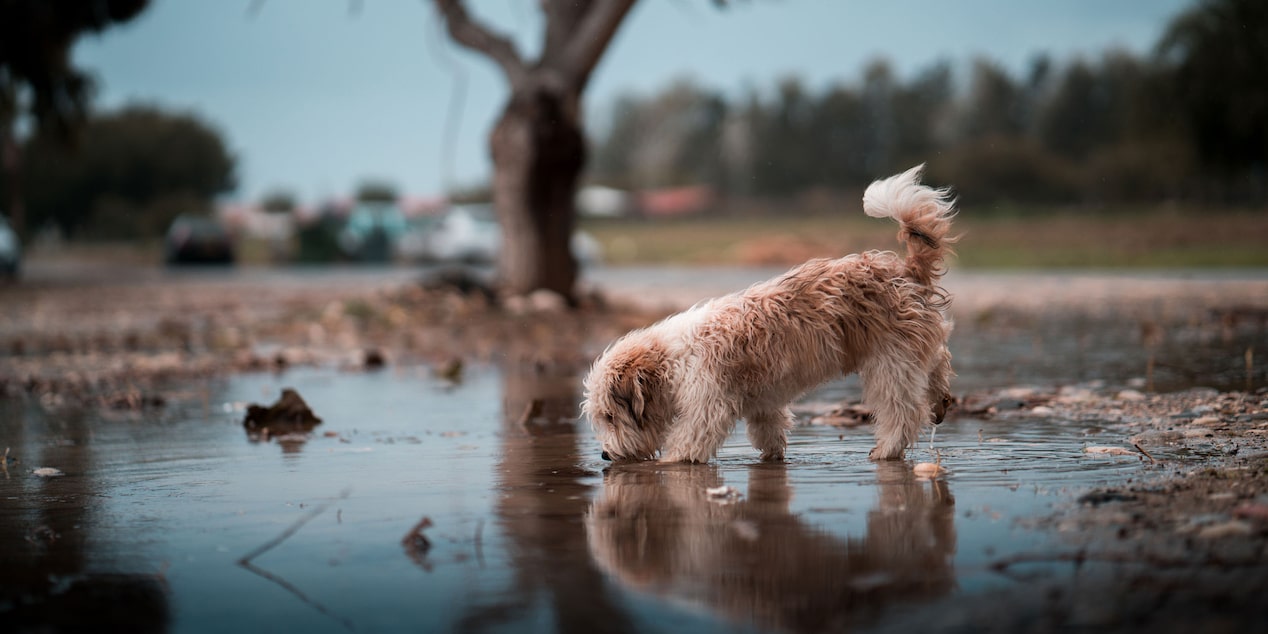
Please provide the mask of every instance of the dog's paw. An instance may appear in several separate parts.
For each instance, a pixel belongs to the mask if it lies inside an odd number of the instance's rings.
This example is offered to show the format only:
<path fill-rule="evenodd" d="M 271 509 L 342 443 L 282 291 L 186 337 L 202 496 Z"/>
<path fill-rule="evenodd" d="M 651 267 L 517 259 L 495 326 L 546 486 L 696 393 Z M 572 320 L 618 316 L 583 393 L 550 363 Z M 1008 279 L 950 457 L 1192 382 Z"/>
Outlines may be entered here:
<path fill-rule="evenodd" d="M 869 454 L 869 460 L 875 461 L 886 460 L 901 460 L 903 456 L 903 452 L 901 448 L 896 451 L 883 452 L 879 446 L 872 448 Z"/>
<path fill-rule="evenodd" d="M 781 462 L 785 460 L 785 454 L 781 451 L 772 451 L 770 452 L 763 452 L 760 456 L 760 460 L 766 462 Z"/>

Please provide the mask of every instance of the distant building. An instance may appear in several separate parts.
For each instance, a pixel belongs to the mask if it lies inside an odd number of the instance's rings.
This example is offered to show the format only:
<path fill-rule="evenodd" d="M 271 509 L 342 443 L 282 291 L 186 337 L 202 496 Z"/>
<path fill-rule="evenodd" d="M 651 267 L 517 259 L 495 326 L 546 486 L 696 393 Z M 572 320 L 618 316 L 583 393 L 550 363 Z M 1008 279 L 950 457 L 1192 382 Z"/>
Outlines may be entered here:
<path fill-rule="evenodd" d="M 714 189 L 706 184 L 680 187 L 640 191 L 637 196 L 637 205 L 641 214 L 648 217 L 673 217 L 693 215 L 707 211 L 715 205 L 718 197 Z"/>

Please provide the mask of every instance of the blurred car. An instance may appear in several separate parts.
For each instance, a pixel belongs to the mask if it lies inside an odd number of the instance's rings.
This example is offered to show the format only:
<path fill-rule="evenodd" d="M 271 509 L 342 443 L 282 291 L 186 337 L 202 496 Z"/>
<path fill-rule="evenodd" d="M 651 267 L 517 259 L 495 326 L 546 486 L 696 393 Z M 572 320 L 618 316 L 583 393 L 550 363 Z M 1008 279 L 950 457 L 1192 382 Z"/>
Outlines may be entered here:
<path fill-rule="evenodd" d="M 233 236 L 223 224 L 214 218 L 192 215 L 181 215 L 172 222 L 165 239 L 165 260 L 168 265 L 191 264 L 233 264 L 236 258 L 236 252 Z"/>
<path fill-rule="evenodd" d="M 411 221 L 410 230 L 399 240 L 397 252 L 402 259 L 432 262 L 458 262 L 474 264 L 488 264 L 496 261 L 501 245 L 501 230 L 492 205 L 460 205 L 453 207 L 438 218 Z M 571 240 L 571 250 L 579 262 L 586 264 L 595 262 L 600 258 L 601 248 L 597 240 L 583 232 L 575 232 Z"/>
<path fill-rule="evenodd" d="M 364 262 L 385 262 L 391 259 L 395 245 L 408 226 L 402 213 L 395 203 L 376 201 L 364 201 L 358 203 L 338 235 L 338 244 L 343 253 L 351 259 Z"/>
<path fill-rule="evenodd" d="M 0 275 L 10 278 L 16 278 L 20 270 L 21 256 L 21 245 L 17 235 L 10 226 L 4 216 L 0 216 Z"/>
<path fill-rule="evenodd" d="M 453 207 L 436 222 L 427 235 L 426 245 L 428 259 L 446 262 L 491 263 L 496 260 L 501 241 L 500 228 L 491 205 L 462 205 Z"/>

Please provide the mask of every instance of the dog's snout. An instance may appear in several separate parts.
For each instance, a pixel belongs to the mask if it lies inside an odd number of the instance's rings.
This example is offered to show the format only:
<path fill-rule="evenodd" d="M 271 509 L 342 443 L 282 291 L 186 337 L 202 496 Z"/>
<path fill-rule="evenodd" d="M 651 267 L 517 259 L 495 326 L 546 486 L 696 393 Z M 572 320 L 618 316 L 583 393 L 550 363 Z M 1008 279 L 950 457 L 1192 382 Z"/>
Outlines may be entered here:
<path fill-rule="evenodd" d="M 954 405 L 955 401 L 954 396 L 945 396 L 934 408 L 934 417 L 933 424 L 938 425 L 944 421 L 947 411 Z"/>
<path fill-rule="evenodd" d="M 606 461 L 611 461 L 612 459 L 610 455 L 607 451 L 602 451 L 601 456 L 602 459 Z"/>

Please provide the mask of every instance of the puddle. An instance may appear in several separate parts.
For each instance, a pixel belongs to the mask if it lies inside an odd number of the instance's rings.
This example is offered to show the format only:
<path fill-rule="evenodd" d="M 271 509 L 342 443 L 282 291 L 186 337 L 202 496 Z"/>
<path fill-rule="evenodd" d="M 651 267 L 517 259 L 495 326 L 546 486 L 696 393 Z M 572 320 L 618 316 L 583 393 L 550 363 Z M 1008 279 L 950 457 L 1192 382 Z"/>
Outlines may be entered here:
<path fill-rule="evenodd" d="M 904 464 L 870 463 L 870 430 L 801 426 L 792 432 L 786 465 L 760 465 L 739 428 L 711 466 L 605 464 L 587 426 L 575 422 L 578 378 L 470 367 L 459 385 L 448 385 L 420 367 L 364 374 L 317 370 L 242 375 L 181 389 L 163 410 L 116 416 L 43 410 L 34 402 L 0 401 L 0 437 L 18 459 L 0 482 L 0 542 L 3 548 L 0 614 L 6 623 L 93 625 L 103 618 L 137 631 L 391 631 L 409 629 L 468 631 L 705 631 L 832 630 L 873 625 L 941 599 L 1016 583 L 990 570 L 989 562 L 1051 542 L 1053 535 L 1017 525 L 1088 487 L 1123 481 L 1151 468 L 1134 457 L 1087 456 L 1080 449 L 1096 442 L 1096 430 L 1057 420 L 1024 425 L 960 418 L 942 425 L 935 440 L 948 474 L 935 482 L 915 478 L 910 466 L 933 458 L 927 436 Z M 324 422 L 307 434 L 262 437 L 241 426 L 245 403 L 272 403 L 284 387 L 294 387 Z M 726 485 L 740 493 L 731 499 L 709 498 L 705 489 Z M 810 398 L 851 393 L 853 384 L 838 382 Z M 40 479 L 30 473 L 36 467 L 55 467 L 65 475 Z M 425 517 L 424 542 L 403 539 Z"/>

